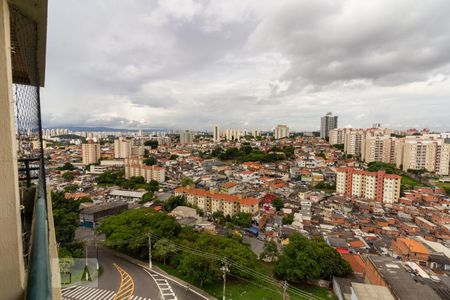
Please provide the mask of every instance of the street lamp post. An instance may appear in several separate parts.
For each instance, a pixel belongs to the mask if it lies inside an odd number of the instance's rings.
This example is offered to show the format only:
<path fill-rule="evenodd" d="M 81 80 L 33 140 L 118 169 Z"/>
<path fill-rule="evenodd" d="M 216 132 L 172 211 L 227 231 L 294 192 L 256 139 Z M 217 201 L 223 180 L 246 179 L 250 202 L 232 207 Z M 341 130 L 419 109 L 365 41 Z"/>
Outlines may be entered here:
<path fill-rule="evenodd" d="M 230 271 L 229 270 L 226 260 L 227 259 L 223 259 L 223 261 L 224 265 L 221 268 L 221 269 L 223 273 L 223 300 L 226 300 L 226 295 L 225 297 L 226 289 L 226 273 Z"/>
<path fill-rule="evenodd" d="M 151 232 L 149 231 L 148 235 L 149 251 L 149 269 L 152 269 L 152 254 L 151 250 L 152 252 L 151 236 Z"/>

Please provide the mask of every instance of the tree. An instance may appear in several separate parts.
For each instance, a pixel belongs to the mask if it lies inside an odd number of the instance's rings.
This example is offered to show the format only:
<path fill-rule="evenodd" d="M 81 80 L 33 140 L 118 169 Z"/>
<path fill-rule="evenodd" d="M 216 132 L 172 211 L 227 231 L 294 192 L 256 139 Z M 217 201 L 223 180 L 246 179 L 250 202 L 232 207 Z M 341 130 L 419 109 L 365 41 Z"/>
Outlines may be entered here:
<path fill-rule="evenodd" d="M 193 180 L 189 178 L 185 177 L 183 177 L 181 182 L 182 186 L 193 186 Z"/>
<path fill-rule="evenodd" d="M 177 160 L 178 156 L 179 155 L 173 154 L 172 154 L 169 159 L 170 160 Z"/>
<path fill-rule="evenodd" d="M 155 243 L 155 249 L 153 250 L 153 254 L 156 259 L 162 260 L 164 264 L 166 264 L 166 260 L 172 255 L 177 252 L 175 251 L 177 250 L 175 246 L 172 242 L 165 238 L 162 238 Z"/>
<path fill-rule="evenodd" d="M 151 180 L 147 185 L 146 189 L 149 191 L 154 192 L 158 191 L 159 189 L 159 183 L 157 181 L 153 180 Z"/>
<path fill-rule="evenodd" d="M 155 157 L 153 156 L 149 156 L 149 157 L 143 160 L 143 163 L 149 166 L 151 166 L 157 164 L 157 161 Z"/>
<path fill-rule="evenodd" d="M 158 236 L 163 236 L 169 239 L 178 235 L 181 230 L 181 226 L 177 223 L 175 218 L 163 213 L 157 212 L 149 208 L 142 208 L 125 211 L 118 215 L 110 216 L 102 220 L 101 224 L 97 228 L 97 232 L 105 234 L 105 246 L 121 251 L 135 257 L 144 258 L 148 257 L 148 233 L 149 231 Z"/>
<path fill-rule="evenodd" d="M 107 171 L 102 174 L 101 174 L 96 178 L 96 182 L 100 184 L 114 184 L 119 177 L 119 174 L 115 172 L 111 171 Z"/>
<path fill-rule="evenodd" d="M 64 191 L 68 193 L 72 193 L 76 192 L 79 187 L 78 185 L 74 184 L 69 184 L 71 185 L 67 185 L 64 189 Z"/>
<path fill-rule="evenodd" d="M 263 250 L 261 254 L 260 255 L 260 259 L 266 261 L 270 262 L 274 260 L 278 257 L 278 249 L 276 243 L 273 241 L 269 241 L 267 242 L 266 242 Z"/>
<path fill-rule="evenodd" d="M 272 205 L 276 210 L 276 211 L 280 211 L 284 206 L 284 205 L 283 201 L 279 198 L 278 197 L 273 200 Z"/>
<path fill-rule="evenodd" d="M 171 211 L 178 206 L 182 206 L 186 205 L 186 201 L 184 197 L 182 196 L 172 196 L 168 198 L 163 205 L 165 211 L 169 212 Z"/>
<path fill-rule="evenodd" d="M 72 181 L 75 177 L 74 173 L 70 171 L 67 171 L 61 175 L 64 180 L 67 181 Z"/>
<path fill-rule="evenodd" d="M 289 237 L 289 244 L 284 247 L 283 252 L 279 257 L 274 269 L 274 273 L 278 278 L 294 282 L 300 282 L 309 280 L 324 279 L 328 279 L 332 276 L 345 276 L 352 272 L 349 265 L 339 254 L 335 249 L 331 247 L 322 239 L 315 239 L 309 240 L 297 232 Z"/>
<path fill-rule="evenodd" d="M 189 254 L 183 254 L 179 265 L 177 269 L 184 274 L 200 285 L 201 287 L 205 284 L 207 285 L 219 281 L 221 278 L 220 263 L 216 260 L 210 259 L 192 254 L 188 253 Z"/>
<path fill-rule="evenodd" d="M 292 224 L 294 220 L 294 215 L 292 212 L 291 214 L 287 214 L 287 215 L 283 217 L 282 222 L 283 224 L 288 225 Z"/>
<path fill-rule="evenodd" d="M 153 149 L 157 149 L 158 145 L 158 141 L 156 140 L 149 140 L 145 142 L 144 145 L 145 146 L 150 146 L 152 150 Z"/>
<path fill-rule="evenodd" d="M 51 196 L 52 200 L 53 213 L 54 221 L 55 226 L 56 238 L 59 243 L 71 243 L 73 240 L 75 235 L 75 231 L 78 226 L 80 221 L 79 216 L 79 208 L 81 201 L 80 199 L 76 200 L 71 200 L 65 199 L 64 192 L 52 192 Z"/>
<path fill-rule="evenodd" d="M 57 170 L 67 170 L 72 171 L 76 169 L 72 163 L 68 162 L 66 163 L 62 166 L 57 168 Z"/>
<path fill-rule="evenodd" d="M 142 199 L 138 202 L 141 204 L 143 204 L 151 201 L 155 199 L 155 196 L 153 192 L 146 192 L 142 197 Z"/>
<path fill-rule="evenodd" d="M 231 217 L 231 223 L 236 226 L 245 227 L 250 227 L 252 224 L 252 215 L 253 214 L 240 212 L 236 214 Z"/>

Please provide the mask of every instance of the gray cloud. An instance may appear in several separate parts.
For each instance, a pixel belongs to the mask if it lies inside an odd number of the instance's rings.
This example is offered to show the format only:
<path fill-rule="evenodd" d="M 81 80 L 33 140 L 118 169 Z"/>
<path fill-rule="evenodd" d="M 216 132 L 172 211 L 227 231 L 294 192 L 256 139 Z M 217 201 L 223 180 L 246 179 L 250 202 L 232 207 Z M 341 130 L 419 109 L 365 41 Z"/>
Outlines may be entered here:
<path fill-rule="evenodd" d="M 227 1 L 161 0 L 107 1 L 94 0 L 89 2 L 89 10 L 80 0 L 50 1 L 49 15 L 46 88 L 42 91 L 44 123 L 48 126 L 65 125 L 128 127 L 132 128 L 163 127 L 194 129 L 209 129 L 216 122 L 224 127 L 239 127 L 269 129 L 278 123 L 288 124 L 295 130 L 313 130 L 318 128 L 320 116 L 329 110 L 339 114 L 341 125 L 368 126 L 375 122 L 404 127 L 420 126 L 449 131 L 450 64 L 450 3 L 445 0 L 415 1 L 367 1 L 347 0 L 343 1 L 269 0 L 231 0 Z"/>

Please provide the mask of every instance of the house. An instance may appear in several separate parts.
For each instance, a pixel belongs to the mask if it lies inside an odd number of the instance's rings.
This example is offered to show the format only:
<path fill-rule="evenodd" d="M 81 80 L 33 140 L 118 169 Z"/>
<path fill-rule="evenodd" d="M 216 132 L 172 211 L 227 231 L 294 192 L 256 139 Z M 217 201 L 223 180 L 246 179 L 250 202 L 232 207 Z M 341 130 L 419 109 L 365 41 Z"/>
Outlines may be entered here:
<path fill-rule="evenodd" d="M 423 244 L 418 241 L 412 239 L 406 238 L 398 238 L 392 241 L 392 250 L 405 261 L 413 261 L 417 262 L 421 265 L 426 265 L 429 257 L 430 252 Z"/>

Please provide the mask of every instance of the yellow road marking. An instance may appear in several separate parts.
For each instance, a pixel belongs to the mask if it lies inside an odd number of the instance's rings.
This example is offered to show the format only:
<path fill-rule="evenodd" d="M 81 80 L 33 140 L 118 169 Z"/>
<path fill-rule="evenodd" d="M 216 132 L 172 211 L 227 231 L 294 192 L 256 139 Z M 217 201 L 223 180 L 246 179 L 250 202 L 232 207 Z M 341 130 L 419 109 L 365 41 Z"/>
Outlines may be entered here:
<path fill-rule="evenodd" d="M 115 300 L 129 300 L 133 296 L 134 290 L 134 281 L 130 274 L 125 271 L 125 270 L 115 263 L 113 263 L 114 266 L 120 274 L 121 276 L 121 281 L 119 289 L 116 293 L 114 299 Z"/>

